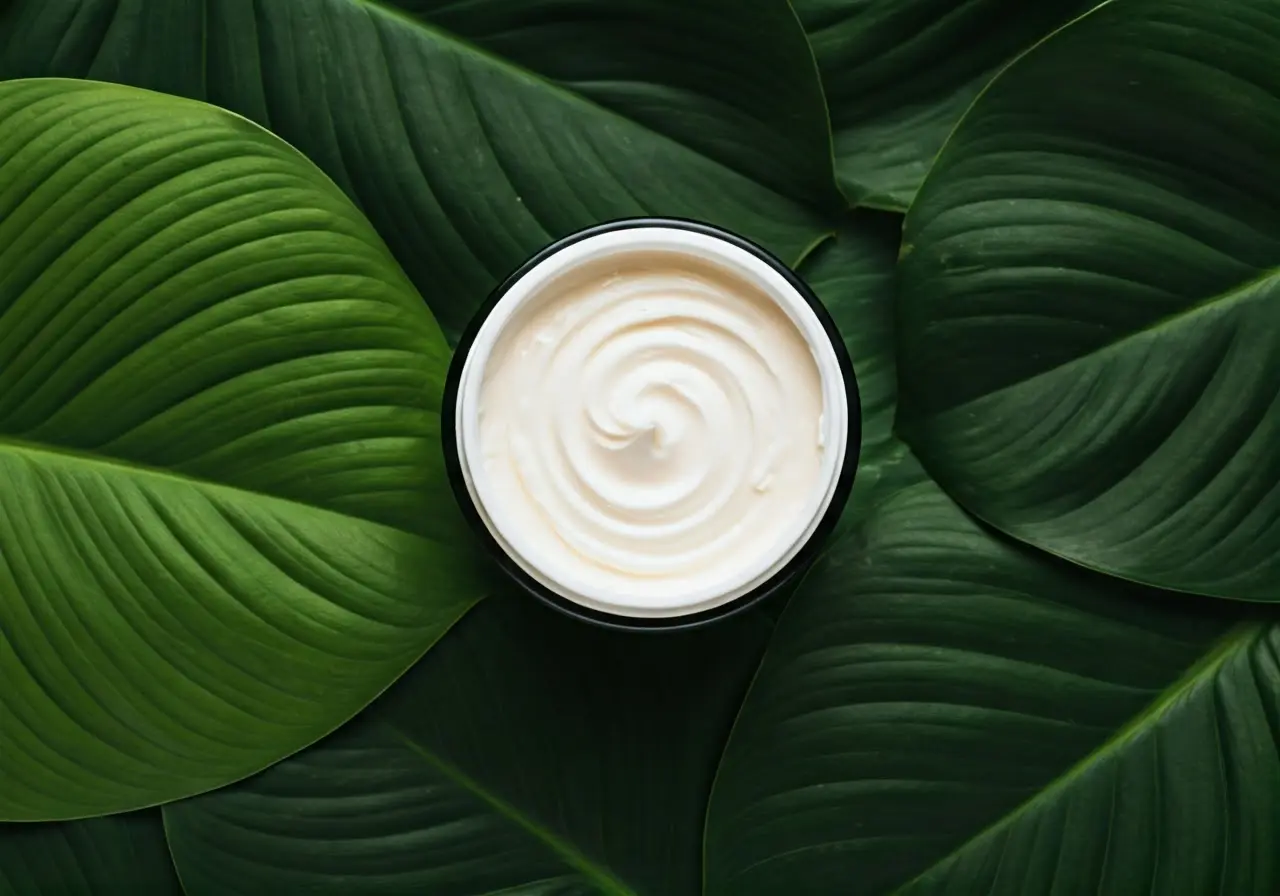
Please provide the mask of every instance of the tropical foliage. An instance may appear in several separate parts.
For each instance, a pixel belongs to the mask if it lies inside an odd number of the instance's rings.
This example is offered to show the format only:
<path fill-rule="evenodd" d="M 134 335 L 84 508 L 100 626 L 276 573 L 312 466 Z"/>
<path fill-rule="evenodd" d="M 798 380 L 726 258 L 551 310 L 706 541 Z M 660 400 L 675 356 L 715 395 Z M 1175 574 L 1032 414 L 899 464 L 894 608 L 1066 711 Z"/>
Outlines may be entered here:
<path fill-rule="evenodd" d="M 1280 890 L 1280 258 L 1280 0 L 1042 0 L 117 0 L 0 0 L 0 895 L 24 896 L 288 894 L 403 896 L 746 896 L 1274 894 Z M 856 365 L 865 419 L 855 492 L 826 550 L 791 593 L 717 625 L 685 633 L 630 635 L 566 619 L 519 594 L 477 550 L 453 504 L 440 449 L 441 392 L 453 342 L 493 285 L 550 240 L 591 224 L 641 214 L 695 217 L 751 237 L 798 270 L 833 314 Z"/>

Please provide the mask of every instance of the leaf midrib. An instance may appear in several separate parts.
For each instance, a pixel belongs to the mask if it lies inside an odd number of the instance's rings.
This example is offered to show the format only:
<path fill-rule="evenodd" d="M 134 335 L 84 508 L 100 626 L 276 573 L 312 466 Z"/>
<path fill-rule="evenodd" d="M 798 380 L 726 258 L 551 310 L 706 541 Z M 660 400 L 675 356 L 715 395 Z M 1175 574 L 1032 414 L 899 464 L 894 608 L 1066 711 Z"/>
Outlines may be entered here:
<path fill-rule="evenodd" d="M 467 38 L 441 27 L 435 23 L 390 5 L 384 0 L 346 0 L 356 6 L 374 14 L 379 14 L 496 66 L 522 79 L 534 81 L 544 88 L 570 101 L 587 106 L 598 113 L 625 121 L 660 139 L 674 144 L 706 161 L 732 172 L 756 186 L 799 208 L 804 208 L 797 200 L 783 194 L 771 186 L 762 184 L 751 175 L 730 164 L 707 155 L 701 150 L 673 137 L 657 131 L 646 124 L 601 104 L 587 96 L 571 89 L 563 83 L 489 50 Z M 833 155 L 832 160 L 832 190 L 835 183 Z M 801 263 L 802 258 L 792 261 L 793 268 Z"/>
<path fill-rule="evenodd" d="M 155 467 L 109 456 L 0 435 L 0 453 L 9 452 L 30 457 L 39 465 L 43 456 L 74 466 L 81 466 L 100 472 L 102 468 L 127 476 L 164 481 L 203 491 L 226 495 L 237 501 L 257 502 L 284 509 L 302 510 L 310 514 L 320 514 L 338 518 L 350 524 L 354 523 L 414 538 L 423 536 L 362 517 L 353 516 L 307 502 L 203 478 L 163 468 Z"/>
<path fill-rule="evenodd" d="M 1097 357 L 1121 350 L 1125 345 L 1142 337 L 1172 327 L 1206 312 L 1243 302 L 1271 280 L 1280 280 L 1280 266 L 1264 270 L 1255 276 L 1224 291 L 1195 302 L 1187 307 L 1154 320 L 1111 341 L 1024 379 L 1016 381 L 944 409 L 930 416 L 939 416 L 962 411 L 971 405 L 1026 386 L 1039 380 L 1053 376 Z M 904 243 L 900 259 L 910 252 L 911 247 Z"/>
<path fill-rule="evenodd" d="M 892 896 L 907 896 L 913 887 L 978 843 L 994 836 L 1040 806 L 1050 802 L 1095 766 L 1121 751 L 1140 735 L 1153 727 L 1190 692 L 1214 676 L 1229 659 L 1255 641 L 1265 629 L 1264 623 L 1249 622 L 1234 626 L 1214 641 L 1206 652 L 1175 681 L 1103 743 L 1063 772 L 1025 801 L 962 843 L 909 880 L 892 890 Z"/>
<path fill-rule="evenodd" d="M 612 874 L 608 869 L 598 866 L 571 844 L 539 824 L 514 806 L 490 791 L 457 767 L 431 752 L 394 724 L 384 721 L 380 724 L 394 739 L 437 772 L 454 784 L 472 795 L 548 848 L 567 865 L 582 875 L 607 896 L 640 896 L 636 892 Z"/>

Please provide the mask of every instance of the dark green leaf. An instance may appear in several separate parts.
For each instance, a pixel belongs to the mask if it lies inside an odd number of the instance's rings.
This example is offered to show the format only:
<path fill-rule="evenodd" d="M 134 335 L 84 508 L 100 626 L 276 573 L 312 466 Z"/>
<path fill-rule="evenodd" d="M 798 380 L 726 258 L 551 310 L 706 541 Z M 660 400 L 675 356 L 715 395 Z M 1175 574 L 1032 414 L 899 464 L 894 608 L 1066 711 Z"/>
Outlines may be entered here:
<path fill-rule="evenodd" d="M 81 821 L 35 824 L 0 824 L 0 892 L 8 896 L 182 896 L 183 892 L 170 859 L 158 810 Z"/>
<path fill-rule="evenodd" d="M 246 892 L 444 896 L 584 894 L 679 896 L 700 891 L 700 837 L 711 773 L 769 627 L 755 614 L 690 634 L 642 635 L 606 632 L 560 616 L 521 596 L 485 601 L 376 706 L 340 734 L 238 786 L 165 808 L 171 846 L 190 896 Z"/>
<path fill-rule="evenodd" d="M 831 111 L 839 182 L 854 204 L 905 211 L 944 140 L 973 98 L 1003 64 L 1072 16 L 1089 9 L 1097 0 L 794 0 L 818 59 Z"/>
<path fill-rule="evenodd" d="M 1262 601 L 1280 600 L 1280 285 L 1280 182 L 1273 174 L 1280 147 L 1280 8 L 1273 0 L 1203 3 L 1196 0 L 1129 0 L 1109 4 L 1060 32 L 1006 70 L 960 125 L 908 216 L 901 289 L 903 431 L 930 472 L 968 509 L 1020 539 L 1098 570 L 1167 588 Z"/>
<path fill-rule="evenodd" d="M 860 210 L 851 214 L 835 238 L 814 251 L 799 272 L 831 315 L 853 362 L 860 396 L 862 432 L 857 470 L 852 492 L 836 531 L 842 531 L 864 517 L 873 505 L 898 488 L 921 477 L 919 465 L 892 431 L 897 398 L 893 303 L 895 288 L 895 262 L 901 230 L 901 216 Z M 761 604 L 761 610 L 772 619 L 778 617 L 802 577 Z"/>
<path fill-rule="evenodd" d="M 835 198 L 830 143 L 820 82 L 803 30 L 788 3 L 771 0 L 498 0 L 384 0 L 383 7 L 394 8 L 564 86 L 569 90 L 690 147 L 787 196 L 826 206 Z"/>
<path fill-rule="evenodd" d="M 729 743 L 712 797 L 707 838 L 708 889 L 712 896 L 875 894 L 1170 894 L 1272 894 L 1280 887 L 1280 758 L 1276 744 L 1280 709 L 1280 630 L 1262 622 L 1231 626 L 1215 613 L 1235 607 L 1189 603 L 1120 584 L 1003 541 L 980 529 L 932 484 L 923 483 L 898 493 L 878 508 L 860 531 L 829 552 L 793 599 L 779 623 Z"/>
<path fill-rule="evenodd" d="M 833 241 L 817 250 L 803 267 L 802 275 L 831 314 L 854 364 L 860 397 L 862 433 L 857 473 L 849 505 L 842 517 L 841 529 L 861 518 L 880 497 L 905 482 L 918 478 L 918 467 L 892 432 L 897 403 L 894 324 L 895 264 L 901 230 L 901 216 L 861 211 L 855 213 Z"/>
<path fill-rule="evenodd" d="M 45 820 L 136 808 L 210 789 L 251 773 L 321 737 L 363 707 L 421 654 L 475 599 L 440 456 L 438 415 L 447 350 L 440 331 L 376 234 L 326 176 L 286 145 L 246 120 L 202 104 L 111 85 L 56 80 L 0 83 L 0 531 L 0 819 Z"/>
<path fill-rule="evenodd" d="M 781 0 L 565 0 L 534 4 L 504 0 L 370 2 L 366 0 L 19 0 L 0 22 L 0 77 L 55 74 L 118 81 L 208 100 L 261 122 L 305 152 L 361 205 L 449 333 L 456 334 L 496 281 L 553 238 L 603 220 L 641 213 L 705 218 L 753 237 L 795 264 L 821 236 L 825 226 L 779 193 L 814 201 L 835 190 L 818 78 L 798 21 Z"/>

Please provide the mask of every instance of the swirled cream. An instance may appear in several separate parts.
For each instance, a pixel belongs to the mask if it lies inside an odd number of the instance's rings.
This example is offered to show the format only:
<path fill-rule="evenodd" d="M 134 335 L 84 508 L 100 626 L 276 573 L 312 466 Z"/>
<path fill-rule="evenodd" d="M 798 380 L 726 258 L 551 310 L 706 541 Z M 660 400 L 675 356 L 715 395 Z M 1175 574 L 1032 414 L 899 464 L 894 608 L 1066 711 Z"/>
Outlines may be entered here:
<path fill-rule="evenodd" d="M 712 236 L 671 228 L 632 228 L 587 238 L 540 262 L 509 290 L 482 326 L 464 366 L 458 409 L 459 452 L 473 500 L 492 535 L 525 570 L 561 596 L 595 609 L 626 616 L 675 616 L 707 610 L 745 594 L 777 572 L 799 550 L 827 508 L 842 463 L 847 425 L 839 367 L 820 322 L 784 276 L 750 252 Z"/>

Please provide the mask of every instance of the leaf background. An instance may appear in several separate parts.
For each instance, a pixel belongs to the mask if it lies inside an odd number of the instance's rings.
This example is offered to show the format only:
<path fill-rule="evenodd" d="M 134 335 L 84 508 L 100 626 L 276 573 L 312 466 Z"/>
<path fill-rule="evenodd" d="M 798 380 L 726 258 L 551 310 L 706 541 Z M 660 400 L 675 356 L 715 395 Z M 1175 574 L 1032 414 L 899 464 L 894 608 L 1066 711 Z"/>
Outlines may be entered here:
<path fill-rule="evenodd" d="M 0 77 L 58 75 L 109 80 L 207 100 L 260 122 L 306 153 L 352 197 L 382 235 L 451 338 L 499 280 L 552 239 L 607 219 L 648 214 L 694 217 L 730 226 L 796 264 L 822 237 L 828 225 L 799 201 L 836 202 L 820 87 L 798 21 L 783 3 L 729 0 L 550 4 L 522 23 L 517 2 L 381 5 L 357 0 L 186 0 L 164 5 L 134 0 L 19 0 L 0 24 Z"/>
<path fill-rule="evenodd" d="M 837 539 L 787 602 L 683 640 L 641 640 L 583 629 L 515 599 L 486 600 L 356 724 L 246 783 L 165 808 L 173 849 L 189 893 L 292 891 L 401 893 L 906 893 L 1268 893 L 1275 892 L 1277 644 L 1269 610 L 1185 599 L 1090 574 L 1013 543 L 968 517 L 932 483 L 892 428 L 897 396 L 894 340 L 906 344 L 908 403 L 928 388 L 972 389 L 974 368 L 946 369 L 947 354 L 914 348 L 916 311 L 894 336 L 896 217 L 864 212 L 838 219 L 820 96 L 798 24 L 782 4 L 592 2 L 405 4 L 209 1 L 207 20 L 192 5 L 18 0 L 0 8 L 0 75 L 70 74 L 138 84 L 218 102 L 270 126 L 316 161 L 371 220 L 451 336 L 496 279 L 554 236 L 619 214 L 666 213 L 706 218 L 757 239 L 800 268 L 838 319 L 864 391 L 864 443 L 858 483 Z M 851 202 L 904 210 L 947 132 L 993 70 L 1077 10 L 1073 4 L 913 3 L 799 2 L 828 89 L 841 185 Z M 979 177 L 941 167 L 914 217 L 948 203 L 972 208 Z M 1050 80 L 1100 53 L 1087 21 L 1069 58 L 1045 66 Z M 907 292 L 930 296 L 916 240 L 906 250 Z M 1195 34 L 1221 15 L 1170 1 Z M 121 831 L 86 821 L 76 835 L 109 845 Z M 905 428 L 932 473 L 942 469 L 927 437 Z M 981 253 L 952 267 L 960 278 L 991 262 Z M 1107 7 L 1121 25 L 1142 0 Z M 108 892 L 87 863 L 86 892 Z M 57 840 L 62 827 L 14 829 Z M 941 483 L 969 504 L 957 479 Z M 981 107 L 962 128 L 981 129 Z"/>
<path fill-rule="evenodd" d="M 1276 601 L 1280 530 L 1275 525 L 1280 449 L 1276 395 L 1276 266 L 1280 259 L 1280 196 L 1269 168 L 1280 147 L 1280 72 L 1273 63 L 1280 40 L 1280 11 L 1274 3 L 1237 0 L 1225 8 L 1178 0 L 1109 3 L 1053 36 L 1012 66 L 976 104 L 949 142 L 907 220 L 902 281 L 903 431 L 933 476 L 968 509 L 1015 537 L 1093 569 L 1169 589 L 1253 601 Z"/>
<path fill-rule="evenodd" d="M 135 893 L 150 896 L 182 896 L 183 891 L 170 860 L 159 810 L 79 821 L 36 825 L 0 824 L 0 887 L 7 896 L 62 896 L 66 894 L 98 894 L 102 896 L 124 896 Z"/>

